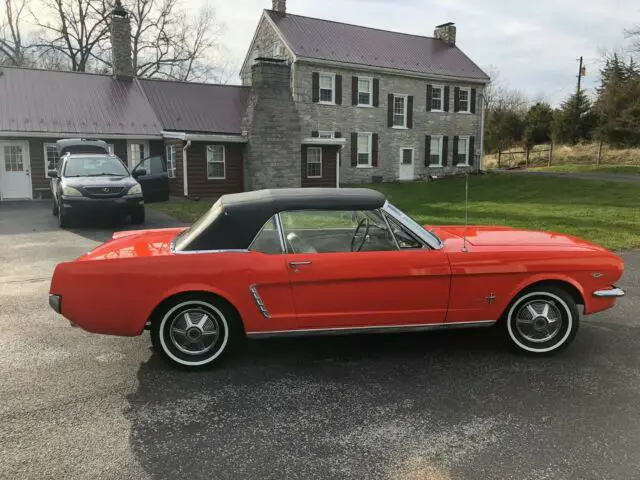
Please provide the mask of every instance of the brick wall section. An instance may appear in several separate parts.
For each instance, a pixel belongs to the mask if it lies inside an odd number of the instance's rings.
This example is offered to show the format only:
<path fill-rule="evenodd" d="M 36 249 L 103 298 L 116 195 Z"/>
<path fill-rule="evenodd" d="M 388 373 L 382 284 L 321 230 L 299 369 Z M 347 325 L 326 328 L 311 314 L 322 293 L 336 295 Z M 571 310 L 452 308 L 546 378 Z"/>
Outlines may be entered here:
<path fill-rule="evenodd" d="M 250 52 L 249 57 L 250 59 L 240 73 L 242 85 L 247 86 L 251 85 L 252 81 L 251 76 L 251 69 L 252 65 L 251 60 L 254 54 L 258 57 L 265 57 L 269 58 L 273 57 L 274 49 L 274 45 L 278 44 L 284 47 L 284 54 L 283 58 L 290 64 L 293 60 L 293 56 L 272 27 L 269 21 L 265 18 L 261 22 L 258 28 L 253 52 Z"/>
<path fill-rule="evenodd" d="M 290 67 L 285 63 L 263 62 L 255 63 L 252 68 L 252 90 L 244 124 L 249 142 L 246 149 L 245 164 L 245 190 L 255 190 L 265 188 L 300 187 L 301 155 L 301 143 L 302 137 L 301 124 L 291 92 Z"/>
<path fill-rule="evenodd" d="M 187 151 L 188 171 L 188 179 L 189 197 L 218 197 L 225 194 L 243 192 L 243 158 L 244 144 L 234 143 L 223 144 L 225 148 L 225 168 L 226 179 L 222 180 L 207 178 L 207 145 L 216 145 L 216 143 L 193 142 Z"/>
<path fill-rule="evenodd" d="M 308 146 L 303 145 L 301 155 L 301 187 L 336 187 L 336 169 L 337 153 L 340 147 L 332 146 L 322 146 L 322 178 L 307 178 L 307 150 Z"/>
<path fill-rule="evenodd" d="M 455 173 L 465 169 L 453 166 L 453 136 L 475 136 L 475 146 L 476 154 L 473 168 L 478 169 L 480 153 L 482 86 L 425 80 L 385 74 L 372 75 L 380 81 L 379 107 L 352 107 L 352 76 L 373 76 L 363 71 L 321 67 L 300 63 L 296 65 L 295 90 L 296 105 L 301 117 L 303 135 L 310 136 L 312 131 L 340 131 L 347 140 L 342 158 L 349 159 L 351 154 L 350 132 L 379 133 L 379 167 L 366 169 L 352 167 L 349 161 L 343 161 L 341 168 L 341 183 L 351 183 L 370 182 L 373 176 L 382 176 L 384 181 L 396 180 L 399 174 L 400 148 L 405 147 L 415 148 L 415 178 L 421 178 L 429 174 Z M 342 105 L 320 105 L 312 102 L 312 74 L 319 71 L 342 75 Z M 413 129 L 399 130 L 388 127 L 387 113 L 388 93 L 404 94 L 413 96 Z M 448 159 L 446 168 L 425 168 L 425 135 L 445 135 L 449 137 Z M 449 85 L 450 111 L 446 113 L 426 112 L 426 96 L 427 84 Z M 476 88 L 476 114 L 453 112 L 455 86 Z"/>

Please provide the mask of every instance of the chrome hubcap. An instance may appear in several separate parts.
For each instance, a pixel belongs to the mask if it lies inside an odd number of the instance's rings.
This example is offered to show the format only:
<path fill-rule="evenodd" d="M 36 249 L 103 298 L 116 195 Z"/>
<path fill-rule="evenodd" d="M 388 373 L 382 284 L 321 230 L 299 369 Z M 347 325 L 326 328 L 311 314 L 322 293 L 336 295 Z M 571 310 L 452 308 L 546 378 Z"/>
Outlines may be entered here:
<path fill-rule="evenodd" d="M 553 301 L 546 300 L 532 300 L 521 307 L 516 315 L 515 324 L 517 332 L 525 339 L 530 342 L 537 343 L 542 343 L 547 342 L 554 338 L 559 333 L 562 326 L 562 315 L 560 310 Z"/>
<path fill-rule="evenodd" d="M 201 308 L 193 308 L 184 311 L 175 316 L 170 325 L 170 337 L 173 344 L 179 351 L 189 355 L 200 355 L 205 353 L 212 349 L 216 343 L 219 337 L 220 328 L 218 319 L 213 317 L 211 313 Z"/>

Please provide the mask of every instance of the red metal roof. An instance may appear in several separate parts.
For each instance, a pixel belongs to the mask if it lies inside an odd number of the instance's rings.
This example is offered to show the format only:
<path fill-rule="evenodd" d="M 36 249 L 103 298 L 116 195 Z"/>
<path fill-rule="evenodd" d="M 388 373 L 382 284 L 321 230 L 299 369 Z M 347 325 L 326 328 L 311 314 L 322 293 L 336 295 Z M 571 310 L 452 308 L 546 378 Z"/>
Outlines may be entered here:
<path fill-rule="evenodd" d="M 413 73 L 450 76 L 482 81 L 488 81 L 489 77 L 468 57 L 457 47 L 450 47 L 438 39 L 383 30 L 290 14 L 282 15 L 270 9 L 265 12 L 275 24 L 296 56 L 328 61 L 402 70 Z"/>

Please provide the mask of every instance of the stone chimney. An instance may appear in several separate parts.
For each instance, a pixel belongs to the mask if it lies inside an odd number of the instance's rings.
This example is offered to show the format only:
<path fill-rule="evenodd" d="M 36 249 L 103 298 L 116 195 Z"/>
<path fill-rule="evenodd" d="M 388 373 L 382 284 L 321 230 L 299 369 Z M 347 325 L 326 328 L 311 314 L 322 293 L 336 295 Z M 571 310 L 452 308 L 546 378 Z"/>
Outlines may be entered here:
<path fill-rule="evenodd" d="M 301 187 L 301 151 L 302 133 L 300 117 L 292 96 L 291 85 L 291 66 L 282 60 L 260 57 L 252 67 L 252 86 L 243 128 L 247 133 L 248 144 L 245 153 L 244 169 L 246 190 L 255 190 L 267 188 Z"/>
<path fill-rule="evenodd" d="M 437 26 L 434 31 L 434 37 L 441 40 L 446 44 L 451 47 L 456 47 L 456 27 L 453 22 L 449 22 L 444 24 Z"/>
<path fill-rule="evenodd" d="M 283 15 L 283 16 L 286 15 L 286 0 L 272 0 L 272 10 L 273 10 Z"/>
<path fill-rule="evenodd" d="M 122 80 L 131 80 L 134 75 L 132 59 L 131 36 L 131 27 L 129 15 L 127 11 L 122 7 L 121 0 L 116 0 L 114 8 L 111 15 L 111 33 L 112 55 L 112 67 L 115 78 Z"/>

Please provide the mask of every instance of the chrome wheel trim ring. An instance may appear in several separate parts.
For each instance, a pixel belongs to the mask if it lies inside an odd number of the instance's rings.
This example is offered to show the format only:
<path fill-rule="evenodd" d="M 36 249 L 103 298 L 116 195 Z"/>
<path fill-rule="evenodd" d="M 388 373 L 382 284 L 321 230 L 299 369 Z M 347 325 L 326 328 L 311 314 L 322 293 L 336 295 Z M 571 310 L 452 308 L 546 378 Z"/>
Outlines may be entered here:
<path fill-rule="evenodd" d="M 508 333 L 512 341 L 520 348 L 526 351 L 537 353 L 544 353 L 552 351 L 560 347 L 568 338 L 572 332 L 574 319 L 570 309 L 566 302 L 556 295 L 552 293 L 541 291 L 537 291 L 521 296 L 512 306 L 509 311 L 507 317 L 507 327 Z M 513 314 L 525 300 L 534 296 L 552 298 L 558 304 L 562 307 L 566 316 L 566 332 L 557 342 L 550 346 L 542 348 L 538 347 L 533 347 L 522 343 L 518 337 L 514 332 L 512 325 Z"/>
<path fill-rule="evenodd" d="M 220 328 L 218 319 L 211 316 L 211 312 L 201 308 L 188 308 L 174 316 L 169 325 L 169 336 L 174 347 L 184 354 L 195 356 L 204 354 L 210 350 L 213 349 L 218 339 Z"/>
<path fill-rule="evenodd" d="M 552 340 L 561 330 L 563 324 L 562 313 L 552 300 L 534 299 L 521 306 L 515 315 L 515 326 L 518 333 L 527 341 L 533 343 L 545 343 Z"/>
<path fill-rule="evenodd" d="M 159 328 L 159 340 L 164 353 L 172 360 L 182 365 L 195 367 L 204 365 L 213 361 L 221 355 L 224 351 L 228 342 L 229 334 L 229 324 L 224 314 L 217 308 L 213 305 L 207 302 L 199 300 L 189 300 L 178 304 L 171 308 L 162 318 Z M 175 355 L 168 346 L 165 340 L 165 330 L 168 321 L 172 318 L 174 313 L 186 305 L 198 305 L 214 312 L 219 322 L 220 330 L 223 336 L 218 348 L 212 352 L 210 350 L 211 356 L 205 359 L 197 361 L 192 361 L 186 360 Z"/>

